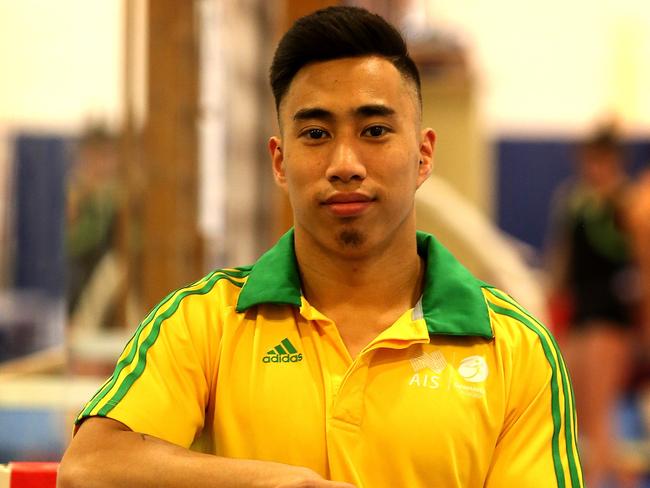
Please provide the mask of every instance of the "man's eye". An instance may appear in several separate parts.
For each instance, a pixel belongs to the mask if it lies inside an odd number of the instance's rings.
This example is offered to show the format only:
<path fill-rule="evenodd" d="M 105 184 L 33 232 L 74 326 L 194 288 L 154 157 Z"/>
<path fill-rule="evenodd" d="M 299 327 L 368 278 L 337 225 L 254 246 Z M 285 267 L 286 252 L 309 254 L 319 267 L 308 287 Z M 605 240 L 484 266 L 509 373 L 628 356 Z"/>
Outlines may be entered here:
<path fill-rule="evenodd" d="M 387 128 L 382 126 L 371 126 L 364 131 L 365 134 L 370 136 L 373 137 L 380 137 L 384 135 L 388 132 Z"/>
<path fill-rule="evenodd" d="M 310 139 L 319 139 L 323 138 L 326 134 L 325 130 L 313 128 L 308 131 L 307 130 L 307 134 Z"/>

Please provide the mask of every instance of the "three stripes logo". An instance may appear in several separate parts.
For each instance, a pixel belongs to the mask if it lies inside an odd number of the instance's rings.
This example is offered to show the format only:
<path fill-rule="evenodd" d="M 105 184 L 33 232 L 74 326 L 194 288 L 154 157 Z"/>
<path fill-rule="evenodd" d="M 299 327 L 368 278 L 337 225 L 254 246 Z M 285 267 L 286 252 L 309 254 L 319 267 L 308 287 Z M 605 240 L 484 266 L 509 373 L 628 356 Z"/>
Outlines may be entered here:
<path fill-rule="evenodd" d="M 262 360 L 265 363 L 293 363 L 303 361 L 302 353 L 299 353 L 288 338 L 285 338 L 277 345 L 266 353 Z"/>

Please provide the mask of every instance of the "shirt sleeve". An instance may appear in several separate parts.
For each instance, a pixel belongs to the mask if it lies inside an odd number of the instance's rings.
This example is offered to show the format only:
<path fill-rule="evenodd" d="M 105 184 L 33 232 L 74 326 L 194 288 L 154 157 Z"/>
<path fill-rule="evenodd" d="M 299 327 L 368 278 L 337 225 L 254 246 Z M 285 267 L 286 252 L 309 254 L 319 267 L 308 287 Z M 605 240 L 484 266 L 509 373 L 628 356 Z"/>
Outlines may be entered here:
<path fill-rule="evenodd" d="M 543 326 L 514 302 L 504 300 L 496 305 L 491 305 L 492 311 L 500 322 L 508 322 L 511 331 L 516 330 L 503 354 L 508 356 L 509 380 L 507 405 L 503 427 L 496 444 L 485 484 L 486 488 L 495 488 L 507 486 L 528 487 L 565 487 L 580 488 L 584 486 L 578 453 L 576 421 L 572 389 L 567 370 L 555 340 Z"/>
<path fill-rule="evenodd" d="M 77 417 L 74 425 L 79 426 L 86 418 L 94 416 L 105 417 L 119 421 L 134 431 L 151 435 L 188 448 L 203 428 L 206 410 L 209 400 L 213 366 L 218 352 L 218 328 L 205 298 L 206 283 L 200 282 L 172 293 L 155 308 L 142 322 L 120 356 L 113 374 L 102 386 Z"/>

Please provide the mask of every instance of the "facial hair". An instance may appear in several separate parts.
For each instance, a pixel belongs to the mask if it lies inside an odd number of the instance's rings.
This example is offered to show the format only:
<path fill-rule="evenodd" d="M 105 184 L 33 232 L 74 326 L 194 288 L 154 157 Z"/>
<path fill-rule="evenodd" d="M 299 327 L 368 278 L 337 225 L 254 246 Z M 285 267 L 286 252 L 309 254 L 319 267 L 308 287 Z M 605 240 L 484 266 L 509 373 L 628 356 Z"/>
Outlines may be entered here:
<path fill-rule="evenodd" d="M 359 247 L 364 243 L 366 239 L 366 235 L 359 231 L 355 229 L 346 229 L 341 231 L 337 237 L 338 242 L 344 246 L 342 247 Z"/>

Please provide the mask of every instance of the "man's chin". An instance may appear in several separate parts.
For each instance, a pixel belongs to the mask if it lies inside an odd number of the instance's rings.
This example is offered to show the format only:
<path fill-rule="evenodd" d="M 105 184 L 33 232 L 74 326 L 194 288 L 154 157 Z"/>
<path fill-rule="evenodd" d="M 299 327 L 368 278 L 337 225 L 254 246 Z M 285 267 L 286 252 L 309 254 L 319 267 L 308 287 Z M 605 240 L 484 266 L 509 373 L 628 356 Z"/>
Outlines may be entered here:
<path fill-rule="evenodd" d="M 342 248 L 347 249 L 358 249 L 362 247 L 366 243 L 367 239 L 367 235 L 359 230 L 357 229 L 352 229 L 348 228 L 339 231 L 336 237 L 337 242 Z"/>

